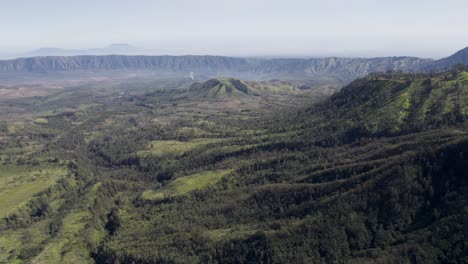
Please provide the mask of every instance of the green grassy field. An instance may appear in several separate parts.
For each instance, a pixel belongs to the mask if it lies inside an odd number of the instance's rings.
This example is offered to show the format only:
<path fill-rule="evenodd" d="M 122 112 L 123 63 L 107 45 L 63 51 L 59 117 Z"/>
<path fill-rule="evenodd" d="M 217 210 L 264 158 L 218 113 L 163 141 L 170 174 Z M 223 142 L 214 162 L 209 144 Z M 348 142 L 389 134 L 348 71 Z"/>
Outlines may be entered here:
<path fill-rule="evenodd" d="M 34 123 L 39 124 L 47 124 L 48 122 L 48 120 L 44 118 L 36 118 L 35 120 L 34 118 Z"/>
<path fill-rule="evenodd" d="M 224 177 L 231 173 L 234 170 L 220 170 L 218 171 L 207 171 L 195 174 L 188 176 L 180 177 L 172 181 L 166 186 L 159 190 L 148 190 L 142 193 L 142 198 L 149 200 L 154 200 L 163 199 L 166 197 L 172 197 L 184 195 L 192 191 L 196 190 L 200 190 L 209 186 L 217 183 Z"/>
<path fill-rule="evenodd" d="M 207 144 L 219 142 L 224 139 L 212 138 L 201 138 L 199 139 L 195 139 L 188 141 L 182 142 L 184 141 L 168 140 L 158 140 L 150 142 L 145 150 L 140 151 L 136 152 L 139 157 L 160 157 L 166 155 L 180 155 L 195 148 L 207 145 Z"/>
<path fill-rule="evenodd" d="M 46 189 L 55 183 L 59 179 L 67 176 L 67 171 L 65 168 L 48 166 L 33 166 L 4 165 L 0 167 L 0 202 L 0 216 L 4 217 L 12 213 L 23 205 L 36 194 Z"/>

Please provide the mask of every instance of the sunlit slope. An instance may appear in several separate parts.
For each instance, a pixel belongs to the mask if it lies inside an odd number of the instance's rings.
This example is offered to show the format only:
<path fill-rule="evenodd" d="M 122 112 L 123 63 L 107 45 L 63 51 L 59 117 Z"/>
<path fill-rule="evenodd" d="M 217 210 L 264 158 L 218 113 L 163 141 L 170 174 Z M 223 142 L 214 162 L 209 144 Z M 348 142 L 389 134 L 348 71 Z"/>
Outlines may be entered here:
<path fill-rule="evenodd" d="M 324 120 L 329 120 L 336 126 L 346 131 L 351 135 L 362 136 L 367 135 L 404 133 L 449 126 L 458 126 L 468 118 L 468 72 L 461 71 L 431 76 L 397 75 L 375 74 L 363 79 L 358 79 L 343 89 L 322 106 L 328 108 L 322 112 Z M 312 108 L 310 113 L 317 109 Z"/>

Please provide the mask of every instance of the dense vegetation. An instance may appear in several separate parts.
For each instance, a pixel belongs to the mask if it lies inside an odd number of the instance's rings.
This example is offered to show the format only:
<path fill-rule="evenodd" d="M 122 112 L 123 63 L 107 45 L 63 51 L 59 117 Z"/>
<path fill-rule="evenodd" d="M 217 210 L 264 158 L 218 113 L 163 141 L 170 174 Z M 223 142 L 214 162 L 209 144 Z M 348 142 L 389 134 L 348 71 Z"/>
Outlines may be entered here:
<path fill-rule="evenodd" d="M 1 201 L 0 246 L 0 262 L 13 263 L 379 263 L 463 263 L 467 261 L 468 183 L 468 72 L 463 66 L 448 72 L 432 74 L 375 73 L 353 82 L 330 97 L 324 98 L 330 87 L 302 90 L 297 87 L 274 83 L 252 83 L 229 79 L 214 80 L 185 89 L 158 90 L 145 89 L 138 93 L 104 91 L 94 97 L 84 90 L 65 91 L 40 98 L 12 99 L 2 103 L 6 105 L 13 102 L 25 109 L 41 109 L 27 120 L 0 122 L 0 197 Z M 52 103 L 57 110 L 47 109 Z"/>

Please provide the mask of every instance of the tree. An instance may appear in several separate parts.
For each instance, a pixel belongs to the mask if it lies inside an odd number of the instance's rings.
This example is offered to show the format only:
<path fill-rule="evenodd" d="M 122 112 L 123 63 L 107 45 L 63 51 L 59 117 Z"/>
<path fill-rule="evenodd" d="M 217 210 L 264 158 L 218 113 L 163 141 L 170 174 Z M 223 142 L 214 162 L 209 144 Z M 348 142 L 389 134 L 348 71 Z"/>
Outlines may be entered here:
<path fill-rule="evenodd" d="M 114 235 L 117 230 L 120 226 L 120 219 L 118 213 L 118 209 L 114 208 L 112 208 L 110 212 L 107 216 L 108 220 L 105 226 L 106 230 L 108 231 L 110 235 Z"/>

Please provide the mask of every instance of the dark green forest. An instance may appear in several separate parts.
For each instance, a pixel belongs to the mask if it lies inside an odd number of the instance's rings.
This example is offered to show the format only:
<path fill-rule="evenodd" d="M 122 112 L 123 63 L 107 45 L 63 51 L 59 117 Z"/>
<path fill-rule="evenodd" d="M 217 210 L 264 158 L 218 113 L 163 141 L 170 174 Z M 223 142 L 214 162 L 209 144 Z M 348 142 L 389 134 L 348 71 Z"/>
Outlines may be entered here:
<path fill-rule="evenodd" d="M 329 86 L 309 88 L 285 82 L 257 82 L 232 79 L 215 79 L 202 83 L 179 82 L 170 89 L 154 89 L 155 84 L 144 84 L 137 93 L 130 90 L 139 84 L 63 90 L 44 96 L 0 100 L 0 107 L 11 114 L 0 123 L 0 212 L 0 263 L 468 263 L 468 69 L 461 65 L 449 71 L 437 73 L 376 73 L 357 79 L 341 89 Z"/>

